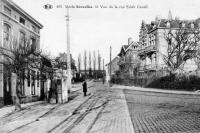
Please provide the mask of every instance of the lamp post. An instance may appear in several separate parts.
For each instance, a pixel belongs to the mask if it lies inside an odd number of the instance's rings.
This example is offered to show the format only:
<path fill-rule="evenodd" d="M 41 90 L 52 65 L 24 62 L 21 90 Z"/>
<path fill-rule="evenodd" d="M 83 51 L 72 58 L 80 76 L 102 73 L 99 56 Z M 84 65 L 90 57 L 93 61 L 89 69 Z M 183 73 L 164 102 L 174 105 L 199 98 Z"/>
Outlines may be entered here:
<path fill-rule="evenodd" d="M 69 8 L 67 8 L 66 24 L 66 28 L 67 38 L 67 87 L 69 93 L 71 90 L 71 63 L 70 48 L 70 38 L 69 23 Z"/>
<path fill-rule="evenodd" d="M 111 65 L 112 67 L 111 62 L 112 51 L 112 47 L 110 45 L 110 87 L 112 87 L 111 80 Z"/>

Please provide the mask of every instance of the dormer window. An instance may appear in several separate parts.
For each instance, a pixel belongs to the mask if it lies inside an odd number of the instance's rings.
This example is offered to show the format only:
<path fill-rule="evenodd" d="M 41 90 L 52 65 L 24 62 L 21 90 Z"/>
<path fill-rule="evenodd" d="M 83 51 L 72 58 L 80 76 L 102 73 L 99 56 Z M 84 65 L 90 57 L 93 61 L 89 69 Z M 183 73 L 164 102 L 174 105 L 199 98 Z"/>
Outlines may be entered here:
<path fill-rule="evenodd" d="M 168 21 L 166 25 L 169 29 L 170 26 L 170 22 Z"/>
<path fill-rule="evenodd" d="M 194 28 L 194 23 L 191 23 L 191 28 Z"/>
<path fill-rule="evenodd" d="M 21 17 L 20 16 L 19 21 L 20 23 L 24 25 L 25 25 L 25 19 Z"/>
<path fill-rule="evenodd" d="M 182 28 L 185 28 L 185 23 L 183 21 L 182 26 Z"/>
<path fill-rule="evenodd" d="M 5 6 L 4 7 L 4 11 L 7 15 L 11 16 L 11 9 Z"/>

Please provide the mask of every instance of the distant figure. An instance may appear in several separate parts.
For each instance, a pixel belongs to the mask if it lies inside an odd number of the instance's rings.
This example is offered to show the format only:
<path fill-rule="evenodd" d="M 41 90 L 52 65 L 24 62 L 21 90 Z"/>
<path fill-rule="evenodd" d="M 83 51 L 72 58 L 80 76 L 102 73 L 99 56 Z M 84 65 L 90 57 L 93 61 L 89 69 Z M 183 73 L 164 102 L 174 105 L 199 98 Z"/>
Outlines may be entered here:
<path fill-rule="evenodd" d="M 83 89 L 84 96 L 86 96 L 87 90 L 87 83 L 84 79 L 83 85 L 82 83 Z"/>
<path fill-rule="evenodd" d="M 105 78 L 103 76 L 102 81 L 104 85 L 105 82 Z"/>

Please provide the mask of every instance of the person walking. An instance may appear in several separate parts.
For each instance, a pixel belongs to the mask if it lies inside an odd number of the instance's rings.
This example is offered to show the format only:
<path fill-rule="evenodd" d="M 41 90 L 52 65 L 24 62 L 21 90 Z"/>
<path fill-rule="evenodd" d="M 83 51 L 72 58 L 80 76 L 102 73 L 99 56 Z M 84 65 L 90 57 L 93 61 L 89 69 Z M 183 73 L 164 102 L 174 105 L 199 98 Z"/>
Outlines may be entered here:
<path fill-rule="evenodd" d="M 84 96 L 86 96 L 87 90 L 87 83 L 85 79 L 82 85 L 83 86 L 83 90 Z"/>

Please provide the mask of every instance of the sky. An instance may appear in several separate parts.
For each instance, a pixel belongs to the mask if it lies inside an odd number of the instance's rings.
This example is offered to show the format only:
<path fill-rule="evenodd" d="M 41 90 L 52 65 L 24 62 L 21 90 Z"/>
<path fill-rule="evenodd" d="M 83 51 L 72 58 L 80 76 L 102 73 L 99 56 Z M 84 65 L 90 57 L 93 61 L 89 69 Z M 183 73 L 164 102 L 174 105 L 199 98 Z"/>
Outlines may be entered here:
<path fill-rule="evenodd" d="M 144 20 L 147 24 L 154 20 L 157 15 L 161 18 L 167 18 L 170 9 L 173 17 L 177 17 L 181 19 L 195 19 L 200 18 L 200 0 L 12 0 L 17 4 L 33 17 L 39 21 L 44 27 L 41 31 L 41 40 L 40 44 L 42 50 L 56 57 L 59 53 L 67 51 L 66 34 L 66 11 L 65 5 L 72 6 L 91 6 L 94 8 L 70 8 L 69 10 L 70 20 L 69 24 L 70 38 L 70 47 L 71 53 L 74 59 L 77 60 L 78 54 L 81 54 L 83 58 L 84 50 L 93 52 L 94 51 L 99 51 L 106 64 L 109 62 L 110 57 L 110 45 L 112 48 L 112 58 L 116 57 L 120 50 L 122 45 L 127 45 L 130 36 L 134 42 L 139 40 L 139 32 L 142 20 Z M 49 4 L 53 5 L 53 8 L 48 10 L 43 8 L 45 4 Z M 134 8 L 120 8 L 128 5 L 130 7 L 136 7 Z M 147 8 L 137 8 L 137 6 L 143 6 Z M 106 8 L 101 8 L 102 5 L 108 7 Z M 62 8 L 57 8 L 58 5 L 62 6 Z M 113 8 L 110 8 L 111 5 Z M 98 6 L 98 8 L 94 7 Z M 119 8 L 115 8 L 116 6 Z"/>

